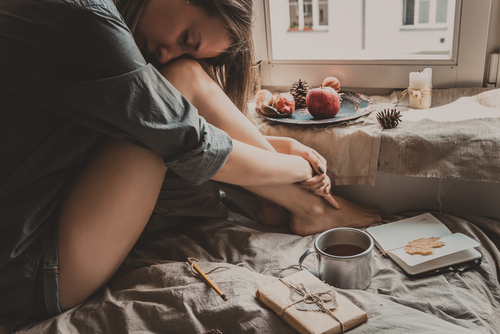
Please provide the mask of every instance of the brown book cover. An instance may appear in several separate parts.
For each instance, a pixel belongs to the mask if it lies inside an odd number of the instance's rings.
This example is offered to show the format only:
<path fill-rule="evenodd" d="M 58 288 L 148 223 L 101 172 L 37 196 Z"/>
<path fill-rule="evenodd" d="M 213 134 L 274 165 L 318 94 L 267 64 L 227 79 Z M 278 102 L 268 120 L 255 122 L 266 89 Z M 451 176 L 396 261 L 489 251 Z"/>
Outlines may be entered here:
<path fill-rule="evenodd" d="M 368 314 L 355 305 L 345 297 L 337 293 L 333 287 L 323 282 L 306 270 L 303 270 L 297 273 L 278 280 L 257 290 L 256 297 L 267 306 L 279 315 L 293 328 L 301 334 L 311 333 L 334 334 L 344 332 L 368 320 Z"/>

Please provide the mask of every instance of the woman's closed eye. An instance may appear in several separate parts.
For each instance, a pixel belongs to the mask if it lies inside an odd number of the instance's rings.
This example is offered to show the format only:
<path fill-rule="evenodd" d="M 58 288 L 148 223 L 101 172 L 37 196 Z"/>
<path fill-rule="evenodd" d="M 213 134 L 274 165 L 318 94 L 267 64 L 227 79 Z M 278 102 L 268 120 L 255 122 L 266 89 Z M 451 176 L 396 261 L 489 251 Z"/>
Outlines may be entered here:
<path fill-rule="evenodd" d="M 183 36 L 179 44 L 180 44 L 181 47 L 183 47 L 187 45 L 188 43 L 189 34 L 189 30 L 187 30 L 183 33 L 182 37 Z"/>

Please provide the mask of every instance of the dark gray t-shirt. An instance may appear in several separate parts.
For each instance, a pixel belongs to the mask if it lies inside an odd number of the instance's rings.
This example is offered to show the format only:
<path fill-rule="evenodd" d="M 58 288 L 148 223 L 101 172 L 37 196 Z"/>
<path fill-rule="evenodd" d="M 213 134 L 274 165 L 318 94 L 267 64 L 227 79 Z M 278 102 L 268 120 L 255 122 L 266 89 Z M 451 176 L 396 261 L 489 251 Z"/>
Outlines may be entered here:
<path fill-rule="evenodd" d="M 55 228 L 58 210 L 82 163 L 91 149 L 103 136 L 107 135 L 148 148 L 162 155 L 166 166 L 191 183 L 199 184 L 207 180 L 219 171 L 232 148 L 232 142 L 226 133 L 208 124 L 185 98 L 150 65 L 146 64 L 129 31 L 111 0 L 1 0 L 0 5 L 0 290 L 0 322 L 11 329 L 31 312 L 32 289 L 37 265 Z"/>

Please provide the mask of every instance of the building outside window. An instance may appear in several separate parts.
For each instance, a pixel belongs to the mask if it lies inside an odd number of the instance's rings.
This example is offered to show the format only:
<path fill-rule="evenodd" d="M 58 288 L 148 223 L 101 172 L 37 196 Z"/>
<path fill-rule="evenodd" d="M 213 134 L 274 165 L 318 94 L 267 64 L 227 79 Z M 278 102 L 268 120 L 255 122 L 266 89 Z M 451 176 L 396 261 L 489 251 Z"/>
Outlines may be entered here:
<path fill-rule="evenodd" d="M 455 2 L 444 0 L 379 0 L 375 1 L 357 0 L 274 0 L 269 2 L 273 53 L 273 59 L 446 59 L 450 59 L 453 45 Z M 281 15 L 288 7 L 288 16 Z"/>
<path fill-rule="evenodd" d="M 288 0 L 289 6 L 289 31 L 303 31 L 326 30 L 328 27 L 328 0 Z"/>
<path fill-rule="evenodd" d="M 433 25 L 446 24 L 448 15 L 448 0 L 403 0 L 403 25 L 411 26 L 415 25 L 423 27 L 426 25 Z"/>
<path fill-rule="evenodd" d="M 405 87 L 408 72 L 430 67 L 434 69 L 435 87 L 476 84 L 483 81 L 491 11 L 491 0 L 293 0 L 255 0 L 257 10 L 256 45 L 258 58 L 264 61 L 262 66 L 263 84 L 278 85 L 287 85 L 306 75 L 320 81 L 326 70 L 341 77 L 348 87 Z"/>

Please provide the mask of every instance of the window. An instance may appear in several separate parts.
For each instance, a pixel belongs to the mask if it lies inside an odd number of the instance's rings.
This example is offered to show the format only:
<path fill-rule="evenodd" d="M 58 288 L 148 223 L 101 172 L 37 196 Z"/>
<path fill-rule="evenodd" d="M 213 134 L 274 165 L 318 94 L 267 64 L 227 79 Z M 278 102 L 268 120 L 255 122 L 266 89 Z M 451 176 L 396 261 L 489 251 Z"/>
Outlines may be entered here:
<path fill-rule="evenodd" d="M 318 1 L 319 15 L 319 26 L 323 26 L 327 27 L 328 25 L 328 0 L 320 0 Z"/>
<path fill-rule="evenodd" d="M 454 24 L 454 17 L 443 23 L 429 22 L 431 3 L 436 13 L 437 0 L 417 0 L 417 7 L 410 8 L 414 1 L 392 0 L 365 1 L 360 0 L 293 0 L 269 1 L 270 11 L 270 25 L 273 48 L 273 60 L 291 60 L 308 59 L 313 60 L 336 59 L 451 59 L 452 55 Z M 448 6 L 442 7 L 444 11 L 455 12 L 455 2 Z M 403 17 L 406 24 L 401 24 L 401 11 L 404 6 L 405 10 Z M 290 11 L 288 16 L 280 15 L 288 7 Z M 410 26 L 409 22 L 419 22 Z M 415 13 L 419 13 L 417 17 L 412 17 Z M 326 20 L 331 17 L 331 21 Z"/>
<path fill-rule="evenodd" d="M 419 12 L 418 10 L 419 15 L 419 19 L 418 21 L 420 24 L 425 23 L 429 23 L 429 17 L 430 5 L 430 1 L 428 0 L 421 0 L 417 3 L 419 3 Z"/>
<path fill-rule="evenodd" d="M 299 24 L 299 19 L 298 0 L 289 0 L 289 11 L 290 31 L 294 31 L 298 30 Z"/>
<path fill-rule="evenodd" d="M 289 31 L 302 31 L 325 30 L 328 26 L 328 0 L 288 0 L 289 4 Z"/>
<path fill-rule="evenodd" d="M 403 0 L 403 25 L 412 26 L 414 25 L 418 27 L 439 27 L 447 23 L 448 11 L 448 0 Z M 449 5 L 454 7 L 454 2 Z M 451 12 L 453 12 L 455 8 L 451 8 Z M 414 16 L 418 13 L 417 17 Z"/>
<path fill-rule="evenodd" d="M 447 11 L 448 1 L 446 0 L 437 0 L 436 5 L 436 23 L 446 23 L 447 17 Z"/>
<path fill-rule="evenodd" d="M 287 86 L 301 78 L 313 85 L 319 85 L 326 74 L 338 76 L 345 88 L 406 88 L 408 84 L 408 73 L 426 67 L 433 67 L 433 83 L 435 88 L 465 86 L 481 86 L 483 81 L 491 4 L 491 0 L 379 0 L 375 1 L 357 0 L 255 0 L 256 22 L 254 34 L 258 60 L 263 60 L 261 81 L 263 86 Z M 306 23 L 313 25 L 311 31 L 305 31 Z M 292 26 L 298 29 L 292 31 Z"/>
<path fill-rule="evenodd" d="M 413 25 L 414 23 L 415 4 L 415 0 L 405 0 L 403 6 L 403 24 L 406 25 Z"/>

